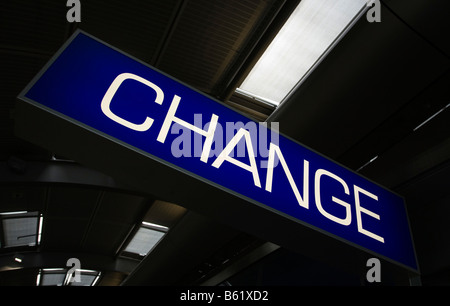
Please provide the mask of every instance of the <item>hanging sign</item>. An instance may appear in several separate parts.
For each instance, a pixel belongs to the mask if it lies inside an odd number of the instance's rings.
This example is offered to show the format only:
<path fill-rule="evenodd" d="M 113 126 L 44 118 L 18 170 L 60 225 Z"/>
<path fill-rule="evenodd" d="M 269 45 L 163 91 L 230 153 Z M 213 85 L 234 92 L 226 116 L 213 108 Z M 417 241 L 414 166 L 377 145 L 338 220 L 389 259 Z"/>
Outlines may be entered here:
<path fill-rule="evenodd" d="M 185 173 L 244 198 L 262 207 L 349 243 L 383 256 L 411 269 L 418 270 L 404 201 L 401 197 L 289 138 L 279 134 L 265 124 L 256 122 L 202 93 L 100 41 L 79 30 L 72 37 L 21 94 L 19 99 L 43 108 L 49 112 L 110 138 L 129 148 Z M 109 152 L 104 152 L 106 159 Z"/>

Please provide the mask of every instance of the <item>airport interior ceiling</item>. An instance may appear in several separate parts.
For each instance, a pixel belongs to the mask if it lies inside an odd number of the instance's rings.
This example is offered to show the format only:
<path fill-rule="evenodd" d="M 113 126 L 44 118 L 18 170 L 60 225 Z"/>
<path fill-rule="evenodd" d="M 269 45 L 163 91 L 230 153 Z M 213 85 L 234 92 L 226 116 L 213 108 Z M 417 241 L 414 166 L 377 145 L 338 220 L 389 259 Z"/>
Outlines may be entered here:
<path fill-rule="evenodd" d="M 83 281 L 107 286 L 128 285 L 218 285 L 255 263 L 283 249 L 257 235 L 230 226 L 183 207 L 183 203 L 173 203 L 155 196 L 150 185 L 148 192 L 136 191 L 119 177 L 113 177 L 61 154 L 19 138 L 15 133 L 16 97 L 76 30 L 80 29 L 239 111 L 257 121 L 279 122 L 280 132 L 404 197 L 407 208 L 423 285 L 450 285 L 450 170 L 450 36 L 449 2 L 444 0 L 381 0 L 381 22 L 369 22 L 362 16 L 298 87 L 277 107 L 239 93 L 236 90 L 300 1 L 256 0 L 173 0 L 129 1 L 109 0 L 81 1 L 81 22 L 68 22 L 66 1 L 34 0 L 1 1 L 0 10 L 0 209 L 1 216 L 0 285 L 42 285 L 57 280 L 63 281 L 68 272 L 68 259 L 73 258 L 81 263 Z M 135 254 L 129 247 L 138 231 L 144 238 L 150 228 L 165 236 L 147 255 Z M 309 284 L 307 275 L 302 283 Z"/>

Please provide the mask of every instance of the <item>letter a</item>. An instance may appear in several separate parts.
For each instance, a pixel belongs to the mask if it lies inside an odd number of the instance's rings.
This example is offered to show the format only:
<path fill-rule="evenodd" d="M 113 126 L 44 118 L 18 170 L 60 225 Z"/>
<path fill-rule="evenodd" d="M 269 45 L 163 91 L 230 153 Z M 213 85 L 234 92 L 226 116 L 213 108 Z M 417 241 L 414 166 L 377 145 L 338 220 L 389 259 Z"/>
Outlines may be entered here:
<path fill-rule="evenodd" d="M 79 0 L 68 0 L 66 6 L 68 7 L 70 6 L 71 7 L 68 11 L 66 15 L 66 18 L 68 22 L 81 22 L 81 4 Z"/>
<path fill-rule="evenodd" d="M 67 275 L 70 275 L 74 278 L 70 281 L 78 282 L 82 281 L 81 280 L 80 272 L 81 266 L 80 260 L 77 258 L 69 258 L 67 261 L 66 266 L 68 267 L 72 267 L 72 268 L 68 270 Z"/>
<path fill-rule="evenodd" d="M 376 258 L 371 258 L 367 260 L 366 266 L 371 268 L 367 271 L 366 276 L 367 281 L 371 283 L 376 282 L 381 282 L 381 269 L 380 260 Z"/>
<path fill-rule="evenodd" d="M 368 22 L 372 23 L 375 22 L 381 22 L 381 14 L 380 1 L 378 0 L 371 0 L 367 2 L 367 5 L 368 7 L 373 5 L 374 6 L 369 9 L 368 10 L 366 16 Z"/>

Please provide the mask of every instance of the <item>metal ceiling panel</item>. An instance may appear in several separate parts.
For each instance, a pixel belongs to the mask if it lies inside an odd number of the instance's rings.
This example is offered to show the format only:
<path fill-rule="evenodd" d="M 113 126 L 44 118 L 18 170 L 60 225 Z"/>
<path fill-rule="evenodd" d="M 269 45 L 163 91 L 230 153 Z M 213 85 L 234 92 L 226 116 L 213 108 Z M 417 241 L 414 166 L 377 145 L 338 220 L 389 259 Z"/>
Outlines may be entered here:
<path fill-rule="evenodd" d="M 262 24 L 268 14 L 273 14 L 273 9 L 276 1 L 234 0 L 230 1 L 210 0 L 202 0 L 200 1 L 188 1 L 183 8 L 175 28 L 172 33 L 162 56 L 156 64 L 159 69 L 192 86 L 202 91 L 212 94 L 215 87 L 227 71 L 234 63 L 240 54 L 247 45 L 251 37 L 259 27 L 266 27 L 268 23 Z M 283 4 L 279 0 L 278 5 Z"/>
<path fill-rule="evenodd" d="M 104 191 L 97 210 L 95 214 L 95 221 L 101 220 L 105 221 L 107 220 L 114 223 L 127 224 L 134 224 L 137 220 L 141 219 L 150 206 L 151 202 L 149 198 L 137 195 L 113 191 Z"/>
<path fill-rule="evenodd" d="M 73 187 L 55 186 L 49 189 L 46 210 L 43 212 L 44 216 L 44 221 L 42 237 L 42 244 L 45 250 L 55 250 L 62 251 L 66 250 L 75 251 L 81 247 L 84 237 L 88 229 L 89 223 L 98 201 L 100 193 L 97 189 L 88 189 L 81 187 Z"/>
<path fill-rule="evenodd" d="M 176 225 L 176 224 L 183 216 L 187 211 L 185 208 L 172 203 L 158 200 L 156 200 L 151 206 L 144 217 L 143 221 L 160 225 L 168 227 L 169 229 Z"/>
<path fill-rule="evenodd" d="M 10 50 L 4 50 L 0 45 L 0 67 L 4 73 L 0 73 L 0 82 L 1 86 L 0 95 L 0 158 L 4 160 L 8 159 L 11 155 L 22 154 L 29 157 L 33 155 L 40 156 L 46 156 L 45 150 L 41 150 L 22 141 L 16 138 L 13 133 L 13 127 L 15 99 L 17 95 L 29 81 L 42 67 L 47 60 L 47 56 L 32 54 L 30 55 L 25 52 Z"/>
<path fill-rule="evenodd" d="M 86 229 L 89 223 L 88 219 L 77 220 L 69 218 L 62 218 L 60 219 L 44 217 L 44 223 L 42 237 L 42 248 L 48 251 L 56 251 L 61 252 L 65 251 L 70 252 L 75 252 L 79 250 Z"/>
<path fill-rule="evenodd" d="M 0 212 L 23 211 L 43 211 L 45 204 L 47 189 L 46 187 L 38 186 L 23 185 L 9 184 L 2 184 L 0 187 Z"/>
<path fill-rule="evenodd" d="M 4 159 L 16 154 L 23 154 L 29 157 L 33 156 L 46 157 L 45 151 L 17 140 L 13 135 L 12 125 L 12 110 L 14 106 L 15 97 L 27 83 L 39 70 L 53 53 L 59 48 L 66 37 L 68 27 L 65 18 L 66 8 L 64 3 L 56 4 L 50 0 L 29 1 L 23 0 L 16 1 L 1 1 L 0 6 L 0 66 L 2 70 L 0 77 L 1 90 L 0 95 L 0 140 L 1 144 L 0 151 L 0 156 Z"/>
<path fill-rule="evenodd" d="M 96 204 L 99 199 L 100 194 L 99 190 L 80 187 L 75 187 L 55 186 L 50 188 L 47 207 L 45 213 L 47 218 L 66 218 L 83 220 L 85 219 L 89 219 L 94 211 Z"/>
<path fill-rule="evenodd" d="M 383 3 L 395 14 L 409 26 L 436 48 L 450 57 L 450 45 L 448 35 L 450 29 L 449 16 L 450 2 L 443 0 L 415 0 L 406 2 L 402 0 L 384 0 Z"/>
<path fill-rule="evenodd" d="M 170 24 L 173 13 L 179 4 L 179 0 L 170 0 L 160 1 L 156 0 L 150 1 L 129 0 L 125 1 L 117 0 L 104 0 L 100 1 L 86 1 L 82 2 L 82 21 L 79 25 L 80 28 L 114 46 L 148 63 L 157 51 L 165 36 L 166 31 Z"/>
<path fill-rule="evenodd" d="M 448 217 L 450 213 L 450 195 L 448 191 L 450 184 L 449 178 L 450 174 L 450 161 L 446 163 L 430 170 L 408 182 L 399 188 L 398 191 L 407 195 L 405 200 L 407 201 L 410 214 L 410 219 L 413 226 L 417 249 L 417 256 L 422 259 L 421 269 L 423 277 L 427 283 L 445 285 L 449 284 L 448 274 L 444 271 L 448 271 L 448 260 L 450 253 L 450 249 L 447 238 L 450 234 L 450 229 L 448 221 Z"/>
<path fill-rule="evenodd" d="M 394 145 L 376 160 L 361 171 L 363 175 L 376 180 L 389 188 L 394 188 L 405 182 L 410 180 L 424 172 L 437 166 L 447 161 L 450 156 L 450 138 L 448 134 L 450 130 L 450 108 L 441 113 L 422 127 L 409 135 Z M 404 152 L 408 152 L 407 156 Z"/>
<path fill-rule="evenodd" d="M 92 217 L 91 223 L 85 237 L 83 244 L 83 249 L 92 252 L 107 254 L 114 256 L 127 237 L 130 232 L 143 216 L 150 204 L 150 199 L 141 196 L 111 191 L 103 192 L 97 208 Z"/>
<path fill-rule="evenodd" d="M 110 256 L 114 256 L 118 250 L 124 240 L 130 232 L 132 228 L 132 225 L 120 223 L 116 223 L 109 221 L 96 221 L 89 226 L 89 231 L 85 238 L 83 242 L 82 250 L 86 252 L 90 252 L 94 253 L 105 254 Z"/>
<path fill-rule="evenodd" d="M 0 286 L 36 286 L 36 277 L 38 272 L 38 268 L 31 268 L 29 269 L 18 269 L 7 271 L 0 273 Z"/>
<path fill-rule="evenodd" d="M 67 36 L 68 25 L 65 18 L 67 8 L 65 5 L 66 1 L 61 1 L 55 5 L 55 2 L 51 0 L 40 0 L 34 1 L 19 0 L 15 1 L 2 1 L 0 4 L 0 49 L 9 49 L 28 52 L 30 53 L 45 54 L 51 55 L 59 48 Z"/>

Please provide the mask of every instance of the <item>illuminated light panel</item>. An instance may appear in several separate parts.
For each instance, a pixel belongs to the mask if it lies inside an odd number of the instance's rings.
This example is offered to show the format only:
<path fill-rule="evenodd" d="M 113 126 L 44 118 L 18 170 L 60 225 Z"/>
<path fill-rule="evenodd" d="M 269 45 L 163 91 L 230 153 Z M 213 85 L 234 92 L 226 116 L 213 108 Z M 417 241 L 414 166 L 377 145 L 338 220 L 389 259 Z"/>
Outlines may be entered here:
<path fill-rule="evenodd" d="M 141 222 L 143 223 L 127 246 L 124 251 L 127 252 L 137 254 L 141 256 L 147 255 L 158 243 L 163 237 L 168 229 L 167 227 L 145 222 Z"/>
<path fill-rule="evenodd" d="M 76 269 L 76 273 L 79 273 L 79 280 L 73 278 L 72 273 L 68 273 L 71 271 L 64 268 L 47 268 L 39 270 L 36 281 L 36 286 L 95 286 L 99 280 L 101 275 L 101 272 L 93 270 L 80 269 Z"/>
<path fill-rule="evenodd" d="M 1 221 L 3 229 L 4 239 L 4 247 L 34 246 L 37 244 L 37 239 L 39 220 L 37 212 L 32 212 L 21 211 L 17 212 L 10 212 L 2 213 L 2 219 Z"/>
<path fill-rule="evenodd" d="M 311 69 L 331 48 L 338 39 L 344 35 L 366 6 L 366 0 L 302 0 L 247 77 L 236 91 L 241 94 L 250 95 L 260 100 L 276 105 L 280 103 L 288 94 L 308 73 Z"/>
<path fill-rule="evenodd" d="M 36 285 L 39 286 L 61 286 L 64 284 L 64 280 L 66 276 L 66 270 L 62 268 L 51 268 L 47 269 L 40 269 L 38 274 L 37 277 Z"/>

